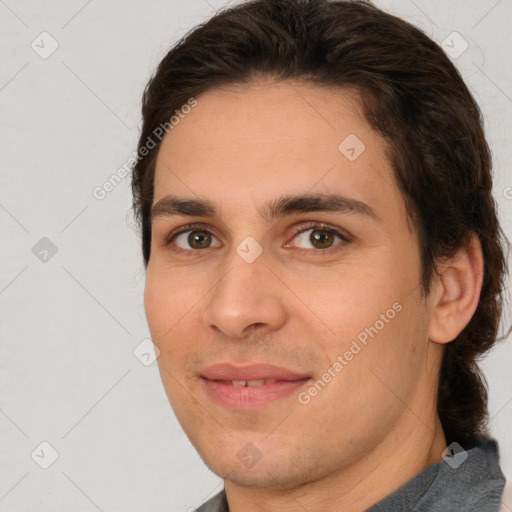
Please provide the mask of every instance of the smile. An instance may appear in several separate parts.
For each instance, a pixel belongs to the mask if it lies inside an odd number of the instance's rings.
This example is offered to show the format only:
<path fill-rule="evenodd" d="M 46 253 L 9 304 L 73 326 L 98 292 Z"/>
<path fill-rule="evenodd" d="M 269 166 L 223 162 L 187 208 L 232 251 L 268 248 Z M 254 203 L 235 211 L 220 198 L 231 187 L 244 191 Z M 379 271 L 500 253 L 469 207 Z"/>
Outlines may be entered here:
<path fill-rule="evenodd" d="M 229 363 L 221 363 L 210 366 L 201 372 L 200 379 L 203 384 L 205 392 L 210 400 L 231 410 L 246 410 L 262 408 L 274 402 L 280 401 L 296 393 L 310 381 L 310 376 L 269 364 L 253 364 L 245 366 L 239 366 Z"/>

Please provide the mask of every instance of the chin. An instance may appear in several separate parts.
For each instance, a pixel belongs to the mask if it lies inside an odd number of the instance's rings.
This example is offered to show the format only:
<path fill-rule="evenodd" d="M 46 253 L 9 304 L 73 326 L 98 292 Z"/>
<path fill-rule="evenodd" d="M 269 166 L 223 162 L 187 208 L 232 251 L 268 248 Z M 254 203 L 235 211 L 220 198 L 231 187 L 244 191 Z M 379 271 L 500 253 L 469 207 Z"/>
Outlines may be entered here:
<path fill-rule="evenodd" d="M 262 455 L 260 460 L 253 464 L 251 460 L 245 459 L 245 465 L 236 454 L 230 456 L 225 451 L 220 457 L 210 452 L 207 456 L 200 454 L 203 461 L 211 471 L 221 478 L 237 486 L 252 488 L 283 490 L 290 490 L 313 481 L 323 476 L 318 463 L 310 465 L 300 457 L 290 455 L 280 456 L 278 461 L 275 456 L 271 458 L 266 458 Z"/>
<path fill-rule="evenodd" d="M 223 471 L 215 471 L 213 467 L 209 468 L 219 477 L 237 486 L 258 489 L 273 489 L 277 490 L 290 489 L 298 485 L 297 481 L 287 474 L 283 477 L 280 471 L 276 471 L 275 464 L 270 464 L 268 468 L 264 467 L 250 469 L 237 467 L 238 468 L 223 468 Z"/>

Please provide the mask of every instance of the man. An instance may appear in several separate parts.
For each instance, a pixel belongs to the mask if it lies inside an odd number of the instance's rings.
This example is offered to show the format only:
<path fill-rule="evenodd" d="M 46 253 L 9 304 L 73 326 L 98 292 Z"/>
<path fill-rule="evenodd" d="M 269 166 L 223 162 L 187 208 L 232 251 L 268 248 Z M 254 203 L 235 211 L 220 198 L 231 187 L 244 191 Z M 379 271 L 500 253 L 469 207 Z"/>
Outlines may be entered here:
<path fill-rule="evenodd" d="M 495 344 L 501 309 L 501 291 L 505 270 L 502 235 L 491 194 L 491 163 L 478 108 L 461 78 L 443 51 L 419 30 L 365 2 L 314 0 L 255 0 L 221 12 L 183 38 L 162 61 L 144 93 L 142 133 L 133 178 L 134 208 L 142 229 L 142 249 L 147 267 L 145 307 L 165 390 L 179 422 L 208 467 L 225 481 L 224 490 L 198 509 L 202 512 L 307 511 L 498 511 L 504 483 L 496 443 L 485 429 L 488 396 L 475 359 Z"/>

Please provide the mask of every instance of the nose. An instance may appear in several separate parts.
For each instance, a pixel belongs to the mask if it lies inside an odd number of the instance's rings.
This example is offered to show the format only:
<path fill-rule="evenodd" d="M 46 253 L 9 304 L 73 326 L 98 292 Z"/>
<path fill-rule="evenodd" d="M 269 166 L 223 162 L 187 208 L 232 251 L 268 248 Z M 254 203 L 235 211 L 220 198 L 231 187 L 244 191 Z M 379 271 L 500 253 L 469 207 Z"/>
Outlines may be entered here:
<path fill-rule="evenodd" d="M 243 338 L 250 335 L 254 329 L 269 331 L 277 330 L 286 322 L 287 314 L 284 299 L 285 290 L 282 284 L 267 266 L 266 258 L 262 255 L 251 263 L 246 262 L 235 253 L 229 261 L 224 274 L 216 278 L 217 282 L 204 304 L 203 321 L 207 328 L 217 330 L 230 339 Z"/>

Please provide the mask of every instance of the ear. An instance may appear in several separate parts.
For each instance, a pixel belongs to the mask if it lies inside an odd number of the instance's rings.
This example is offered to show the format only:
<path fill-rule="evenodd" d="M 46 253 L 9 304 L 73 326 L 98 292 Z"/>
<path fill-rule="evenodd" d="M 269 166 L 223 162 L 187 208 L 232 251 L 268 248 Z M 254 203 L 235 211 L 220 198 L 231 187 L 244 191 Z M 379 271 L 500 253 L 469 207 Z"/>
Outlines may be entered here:
<path fill-rule="evenodd" d="M 483 281 L 483 255 L 480 242 L 476 233 L 472 233 L 466 245 L 460 249 L 454 257 L 440 265 L 440 276 L 434 280 L 431 292 L 432 301 L 431 318 L 429 332 L 429 339 L 435 342 L 443 344 L 454 340 L 470 321 L 478 305 Z"/>

